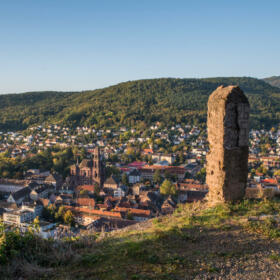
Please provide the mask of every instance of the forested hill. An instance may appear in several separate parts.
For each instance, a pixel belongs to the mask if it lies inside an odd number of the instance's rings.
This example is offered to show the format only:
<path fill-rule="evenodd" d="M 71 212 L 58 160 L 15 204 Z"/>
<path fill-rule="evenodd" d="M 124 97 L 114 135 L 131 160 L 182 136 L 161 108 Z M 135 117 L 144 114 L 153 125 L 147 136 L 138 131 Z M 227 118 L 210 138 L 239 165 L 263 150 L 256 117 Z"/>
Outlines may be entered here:
<path fill-rule="evenodd" d="M 159 121 L 165 125 L 172 125 L 177 123 L 194 124 L 204 123 L 206 119 L 207 100 L 210 93 L 220 85 L 237 84 L 244 90 L 250 101 L 251 107 L 251 127 L 268 127 L 278 124 L 280 117 L 280 89 L 272 86 L 261 80 L 243 77 L 241 78 L 219 78 L 197 79 L 181 79 L 167 78 L 131 81 L 115 85 L 107 88 L 81 92 L 39 92 L 5 95 L 0 95 L 0 130 L 22 130 L 36 124 L 49 123 L 61 123 L 73 127 L 82 125 L 100 128 L 106 128 L 122 126 L 135 127 L 144 127 L 154 122 Z"/>
<path fill-rule="evenodd" d="M 278 87 L 280 88 L 280 76 L 274 76 L 267 78 L 263 79 L 263 80 L 273 86 Z"/>

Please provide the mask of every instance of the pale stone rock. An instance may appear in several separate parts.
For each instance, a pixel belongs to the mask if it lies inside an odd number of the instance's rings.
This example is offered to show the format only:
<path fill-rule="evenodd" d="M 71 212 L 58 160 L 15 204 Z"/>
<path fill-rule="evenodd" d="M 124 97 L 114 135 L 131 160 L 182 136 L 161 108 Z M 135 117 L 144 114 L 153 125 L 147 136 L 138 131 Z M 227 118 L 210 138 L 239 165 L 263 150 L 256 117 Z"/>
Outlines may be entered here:
<path fill-rule="evenodd" d="M 226 86 L 228 87 L 219 86 L 210 96 L 208 102 L 208 116 L 207 120 L 208 138 L 210 150 L 207 156 L 207 171 L 206 182 L 209 188 L 208 200 L 212 202 L 233 202 L 241 199 L 244 197 L 247 180 L 248 170 L 248 147 L 249 125 L 249 115 L 250 109 L 248 100 L 241 89 L 236 86 Z"/>

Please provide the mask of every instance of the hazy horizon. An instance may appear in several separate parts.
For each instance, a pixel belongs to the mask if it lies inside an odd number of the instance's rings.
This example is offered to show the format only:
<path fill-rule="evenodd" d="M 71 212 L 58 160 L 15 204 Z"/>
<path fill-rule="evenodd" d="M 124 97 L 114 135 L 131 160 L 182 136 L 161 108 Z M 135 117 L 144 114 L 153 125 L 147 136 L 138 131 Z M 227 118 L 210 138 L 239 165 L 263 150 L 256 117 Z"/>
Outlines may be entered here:
<path fill-rule="evenodd" d="M 127 82 L 131 82 L 139 80 L 161 79 L 198 79 L 225 78 L 240 78 L 245 77 L 259 79 L 270 78 L 268 77 L 264 77 L 260 78 L 248 76 L 227 76 L 221 77 L 223 76 L 219 76 L 213 77 L 215 76 L 211 77 L 161 77 L 143 78 L 132 80 L 120 81 L 115 83 L 106 85 L 102 87 L 91 88 L 83 89 L 64 90 L 48 89 L 34 90 L 26 91 L 12 92 L 0 93 L 0 95 L 11 94 L 18 94 L 34 92 L 76 92 L 91 91 L 100 89 L 105 88 L 119 84 L 125 83 Z M 278 75 L 274 75 L 272 76 L 276 76 Z"/>

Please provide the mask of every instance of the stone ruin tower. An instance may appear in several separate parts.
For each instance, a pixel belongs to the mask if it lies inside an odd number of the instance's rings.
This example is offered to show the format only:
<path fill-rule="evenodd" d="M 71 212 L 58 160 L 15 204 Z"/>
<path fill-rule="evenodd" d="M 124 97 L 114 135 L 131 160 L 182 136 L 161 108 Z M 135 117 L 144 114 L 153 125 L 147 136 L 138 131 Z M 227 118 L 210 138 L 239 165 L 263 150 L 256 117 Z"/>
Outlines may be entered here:
<path fill-rule="evenodd" d="M 209 188 L 208 200 L 211 202 L 233 202 L 242 199 L 245 193 L 248 173 L 248 147 L 249 125 L 249 113 L 250 109 L 248 100 L 241 89 L 237 86 L 219 86 L 210 96 L 208 102 L 208 114 L 207 118 L 208 138 L 210 150 L 207 156 L 207 171 L 206 182 Z"/>

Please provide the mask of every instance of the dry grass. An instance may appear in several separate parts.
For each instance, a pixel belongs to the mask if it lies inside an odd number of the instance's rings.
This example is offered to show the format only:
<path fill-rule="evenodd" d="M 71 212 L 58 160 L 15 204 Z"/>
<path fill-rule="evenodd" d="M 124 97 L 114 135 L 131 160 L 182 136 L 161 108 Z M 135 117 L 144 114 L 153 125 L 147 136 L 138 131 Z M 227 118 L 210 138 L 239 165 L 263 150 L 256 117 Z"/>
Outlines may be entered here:
<path fill-rule="evenodd" d="M 212 206 L 206 203 L 195 203 L 180 206 L 173 215 L 159 217 L 146 222 L 109 233 L 103 233 L 99 235 L 90 235 L 75 241 L 54 242 L 41 240 L 37 241 L 37 249 L 33 252 L 34 256 L 28 259 L 22 256 L 13 257 L 4 269 L 8 279 L 21 275 L 26 279 L 41 279 L 138 279 L 191 279 L 201 273 L 216 274 L 219 269 L 215 261 L 223 262 L 225 258 L 237 258 L 246 254 L 251 255 L 250 251 L 246 244 L 255 238 L 255 233 L 271 238 L 278 238 L 279 231 L 275 224 L 271 223 L 268 231 L 263 225 L 255 224 L 254 233 L 249 222 L 244 222 L 244 218 L 253 215 L 274 214 L 280 211 L 280 202 L 276 200 L 246 200 L 238 204 L 230 205 L 223 204 Z M 265 242 L 261 239 L 254 242 L 264 248 Z M 187 271 L 190 278 L 183 278 Z M 198 262 L 197 258 L 204 261 Z M 207 242 L 211 242 L 211 247 Z"/>

